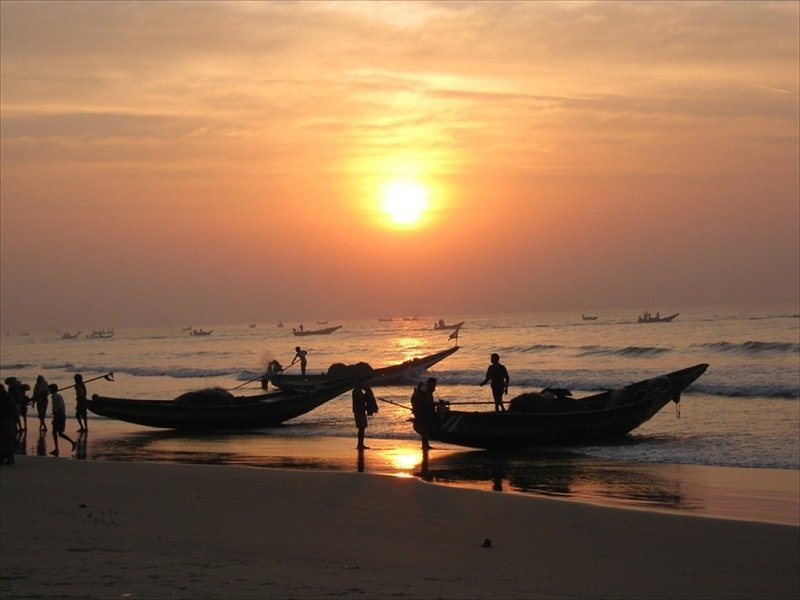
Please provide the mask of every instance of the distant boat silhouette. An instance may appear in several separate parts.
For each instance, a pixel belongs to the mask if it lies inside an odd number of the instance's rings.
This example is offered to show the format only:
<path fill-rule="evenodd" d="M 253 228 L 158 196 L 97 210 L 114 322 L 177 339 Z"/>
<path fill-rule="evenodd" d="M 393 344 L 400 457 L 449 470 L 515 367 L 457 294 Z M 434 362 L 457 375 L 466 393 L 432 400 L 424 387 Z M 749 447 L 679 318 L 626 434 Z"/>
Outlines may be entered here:
<path fill-rule="evenodd" d="M 666 322 L 670 322 L 679 315 L 679 313 L 675 313 L 668 316 L 662 317 L 657 312 L 654 316 L 650 312 L 646 312 L 641 315 L 637 318 L 639 323 L 651 323 Z"/>
<path fill-rule="evenodd" d="M 597 320 L 598 317 L 596 316 L 591 316 L 582 314 L 582 320 L 587 321 L 592 321 Z"/>
<path fill-rule="evenodd" d="M 457 322 L 459 323 L 447 324 L 443 319 L 439 319 L 439 321 L 434 324 L 434 329 L 439 330 L 451 330 L 458 329 L 464 325 L 465 321 Z"/>
<path fill-rule="evenodd" d="M 335 326 L 317 330 L 313 330 L 293 329 L 293 335 L 298 336 L 321 335 L 327 335 L 331 334 L 336 331 L 342 327 L 342 325 L 337 325 L 339 326 Z"/>

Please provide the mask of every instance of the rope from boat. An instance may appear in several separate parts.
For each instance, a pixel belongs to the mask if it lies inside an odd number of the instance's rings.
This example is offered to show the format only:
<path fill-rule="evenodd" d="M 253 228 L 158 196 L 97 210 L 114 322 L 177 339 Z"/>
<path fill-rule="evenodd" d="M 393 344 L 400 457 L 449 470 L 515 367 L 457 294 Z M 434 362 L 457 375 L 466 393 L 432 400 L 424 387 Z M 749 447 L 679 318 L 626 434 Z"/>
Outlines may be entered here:
<path fill-rule="evenodd" d="M 395 405 L 410 411 L 412 410 L 412 408 L 403 404 L 394 401 L 379 397 L 376 396 L 376 399 L 381 401 L 384 402 Z"/>

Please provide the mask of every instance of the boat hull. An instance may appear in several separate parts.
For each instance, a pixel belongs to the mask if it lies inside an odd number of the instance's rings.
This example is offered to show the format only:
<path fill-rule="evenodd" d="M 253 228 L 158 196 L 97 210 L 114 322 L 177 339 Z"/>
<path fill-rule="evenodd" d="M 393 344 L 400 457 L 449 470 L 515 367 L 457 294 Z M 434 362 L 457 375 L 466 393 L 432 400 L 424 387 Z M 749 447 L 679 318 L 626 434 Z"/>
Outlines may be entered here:
<path fill-rule="evenodd" d="M 665 323 L 670 322 L 677 317 L 680 313 L 675 313 L 668 316 L 663 317 L 645 316 L 638 316 L 638 323 Z"/>
<path fill-rule="evenodd" d="M 399 385 L 410 383 L 415 383 L 417 378 L 429 368 L 457 351 L 460 346 L 454 346 L 447 349 L 428 356 L 416 358 L 402 363 L 369 371 L 359 375 L 372 387 L 382 386 Z M 335 377 L 327 374 L 297 375 L 277 373 L 269 378 L 271 384 L 286 391 L 307 389 L 330 382 Z"/>
<path fill-rule="evenodd" d="M 434 330 L 453 330 L 461 328 L 465 324 L 465 320 L 457 323 L 452 324 L 448 324 L 434 323 Z"/>
<path fill-rule="evenodd" d="M 570 410 L 561 409 L 553 412 L 525 412 L 508 410 L 504 412 L 472 412 L 449 409 L 445 407 L 429 420 L 414 419 L 414 429 L 432 440 L 462 446 L 485 449 L 516 449 L 545 445 L 559 445 L 603 441 L 624 436 L 650 419 L 671 401 L 678 402 L 683 390 L 704 373 L 708 365 L 702 364 L 579 400 L 571 400 L 574 404 Z"/>
<path fill-rule="evenodd" d="M 327 335 L 329 335 L 340 329 L 342 325 L 316 330 L 293 330 L 293 335 L 296 336 Z"/>
<path fill-rule="evenodd" d="M 176 400 L 143 400 L 116 398 L 94 395 L 89 402 L 88 408 L 94 414 L 140 425 L 159 428 L 183 430 L 205 430 L 203 431 L 254 429 L 277 426 L 289 420 L 307 413 L 352 388 L 352 382 L 340 381 L 303 392 L 293 393 L 278 391 L 247 397 L 233 397 L 229 403 L 187 403 Z"/>

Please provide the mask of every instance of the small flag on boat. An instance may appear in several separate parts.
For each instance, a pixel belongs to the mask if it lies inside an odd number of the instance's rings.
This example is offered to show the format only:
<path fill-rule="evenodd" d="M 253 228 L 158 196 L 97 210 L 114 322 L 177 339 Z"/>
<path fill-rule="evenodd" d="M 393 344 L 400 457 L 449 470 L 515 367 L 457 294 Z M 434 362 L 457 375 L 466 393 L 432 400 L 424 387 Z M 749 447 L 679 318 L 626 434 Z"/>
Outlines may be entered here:
<path fill-rule="evenodd" d="M 456 327 L 447 340 L 451 340 L 455 339 L 457 343 L 460 327 L 461 326 L 457 327 Z"/>

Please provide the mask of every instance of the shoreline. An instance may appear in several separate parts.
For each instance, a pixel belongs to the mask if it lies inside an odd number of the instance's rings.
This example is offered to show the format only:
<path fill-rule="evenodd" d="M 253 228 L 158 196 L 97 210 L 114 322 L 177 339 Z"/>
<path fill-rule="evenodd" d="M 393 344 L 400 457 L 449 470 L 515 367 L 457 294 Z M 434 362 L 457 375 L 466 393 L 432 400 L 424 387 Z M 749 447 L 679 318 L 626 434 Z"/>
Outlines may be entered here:
<path fill-rule="evenodd" d="M 80 438 L 77 454 L 62 453 L 61 460 L 92 461 L 132 461 L 250 467 L 278 470 L 361 473 L 416 478 L 439 486 L 521 496 L 527 499 L 545 498 L 619 508 L 800 526 L 800 471 L 794 470 L 635 462 L 603 459 L 557 451 L 494 453 L 441 444 L 427 454 L 421 453 L 418 440 L 367 438 L 369 449 L 362 453 L 355 451 L 355 438 L 314 435 L 292 436 L 284 432 L 231 435 L 202 435 L 140 428 L 117 422 L 110 422 Z M 45 457 L 52 444 L 49 434 L 43 440 L 37 435 L 26 440 L 26 453 L 33 456 Z"/>
<path fill-rule="evenodd" d="M 0 509 L 2 533 L 0 595 L 5 598 L 48 596 L 103 598 L 238 598 L 339 596 L 361 598 L 597 598 L 795 598 L 800 590 L 798 527 L 632 510 L 512 494 L 495 494 L 428 484 L 417 479 L 354 472 L 308 471 L 120 461 L 81 461 L 21 456 L 16 465 L 0 468 Z"/>

